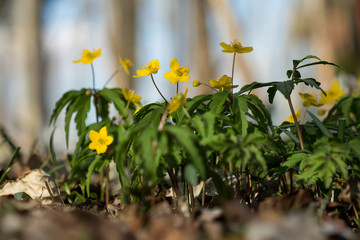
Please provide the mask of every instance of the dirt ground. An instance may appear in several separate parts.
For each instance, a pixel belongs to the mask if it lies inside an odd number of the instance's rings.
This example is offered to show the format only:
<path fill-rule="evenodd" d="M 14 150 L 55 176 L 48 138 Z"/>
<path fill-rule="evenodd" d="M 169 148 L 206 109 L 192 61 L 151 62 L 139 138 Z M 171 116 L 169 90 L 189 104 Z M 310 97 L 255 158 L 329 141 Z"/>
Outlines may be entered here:
<path fill-rule="evenodd" d="M 337 239 L 360 239 L 357 229 L 347 214 L 350 211 L 340 204 L 329 202 L 322 211 L 322 215 L 317 219 L 317 215 L 322 204 L 323 199 L 313 199 L 311 191 L 299 190 L 290 194 L 277 197 L 270 197 L 259 203 L 257 207 L 252 209 L 236 200 L 222 202 L 218 201 L 216 205 L 204 207 L 199 207 L 192 213 L 186 208 L 180 213 L 175 213 L 169 201 L 161 202 L 151 207 L 149 211 L 143 213 L 140 203 L 126 206 L 120 204 L 119 199 L 115 198 L 107 208 L 102 202 L 90 200 L 76 207 L 63 203 L 55 202 L 47 204 L 43 204 L 36 200 L 16 200 L 13 196 L 1 197 L 0 202 L 0 239 L 52 240 L 71 239 L 79 240 L 90 239 L 106 239 L 163 240 L 180 239 L 184 240 L 207 239 L 244 239 L 255 240 L 292 239 L 299 240 L 312 239 L 316 240 Z"/>

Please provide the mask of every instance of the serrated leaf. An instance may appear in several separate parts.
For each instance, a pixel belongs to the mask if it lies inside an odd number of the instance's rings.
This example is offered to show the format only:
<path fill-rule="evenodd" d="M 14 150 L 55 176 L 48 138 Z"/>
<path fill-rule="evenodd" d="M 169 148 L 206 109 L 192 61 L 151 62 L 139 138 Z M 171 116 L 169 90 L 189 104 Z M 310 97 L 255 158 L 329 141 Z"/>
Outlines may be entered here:
<path fill-rule="evenodd" d="M 196 168 L 202 179 L 205 179 L 206 175 L 206 169 L 203 158 L 199 151 L 198 147 L 199 147 L 196 143 L 194 136 L 192 131 L 186 128 L 172 125 L 173 126 L 165 126 L 164 131 L 169 132 L 183 148 L 184 148 L 191 158 L 193 164 Z"/>
<path fill-rule="evenodd" d="M 293 89 L 294 89 L 294 82 L 291 80 L 286 80 L 288 81 L 280 82 L 275 85 L 278 91 L 279 91 L 283 94 L 286 99 L 289 99 Z"/>
<path fill-rule="evenodd" d="M 247 133 L 248 125 L 248 122 L 245 114 L 248 112 L 248 107 L 246 99 L 240 96 L 240 97 L 234 99 L 234 107 L 235 121 L 236 123 L 239 127 L 241 131 L 241 133 L 244 137 Z"/>
<path fill-rule="evenodd" d="M 126 103 L 124 100 L 122 92 L 120 88 L 115 88 L 111 89 L 105 88 L 101 90 L 97 93 L 100 95 L 109 102 L 113 102 L 115 107 L 119 114 L 123 116 L 124 117 L 128 117 L 128 115 L 126 111 L 125 113 Z"/>
<path fill-rule="evenodd" d="M 288 168 L 292 168 L 299 163 L 303 161 L 308 159 L 309 157 L 309 153 L 302 151 L 300 152 L 294 153 L 294 154 L 287 158 L 287 160 L 281 165 Z"/>
<path fill-rule="evenodd" d="M 78 137 L 85 130 L 86 126 L 85 121 L 87 117 L 87 114 L 90 109 L 90 102 L 91 96 L 83 95 L 78 97 L 72 102 L 71 102 L 67 108 L 65 118 L 65 123 L 66 143 L 66 144 L 68 148 L 69 130 L 70 122 L 73 114 L 77 112 L 75 119 L 76 126 Z"/>
<path fill-rule="evenodd" d="M 315 65 L 320 65 L 318 64 L 326 65 L 330 65 L 340 68 L 339 66 L 333 63 L 325 61 L 317 61 L 319 62 L 315 62 L 307 64 L 302 65 L 298 67 L 297 68 L 297 69 L 310 66 Z"/>
<path fill-rule="evenodd" d="M 321 83 L 312 78 L 301 79 L 297 78 L 293 81 L 297 84 L 301 82 L 305 83 L 305 85 L 309 86 L 314 87 L 319 90 L 326 96 L 326 92 L 320 87 Z"/>
<path fill-rule="evenodd" d="M 260 83 L 258 82 L 253 82 L 249 84 L 243 86 L 238 93 L 239 95 L 248 91 L 251 91 L 255 89 L 264 87 L 271 86 L 279 82 Z"/>
<path fill-rule="evenodd" d="M 85 89 L 83 89 L 79 91 L 75 90 L 66 92 L 60 99 L 56 102 L 55 107 L 52 114 L 50 118 L 50 124 L 53 123 L 55 123 L 61 111 L 67 104 L 71 102 L 76 98 L 81 95 L 87 90 Z"/>
<path fill-rule="evenodd" d="M 277 91 L 277 90 L 276 86 L 271 86 L 273 87 L 269 87 L 267 91 L 268 95 L 268 99 L 270 104 L 272 104 Z"/>
<path fill-rule="evenodd" d="M 358 138 L 355 138 L 349 141 L 348 144 L 353 152 L 354 152 L 357 157 L 360 158 L 360 137 L 356 137 Z"/>
<path fill-rule="evenodd" d="M 223 109 L 229 94 L 229 93 L 225 91 L 221 91 L 221 92 L 216 93 L 213 95 L 212 95 L 210 104 L 209 105 L 209 110 L 214 113 L 217 114 L 219 114 Z"/>

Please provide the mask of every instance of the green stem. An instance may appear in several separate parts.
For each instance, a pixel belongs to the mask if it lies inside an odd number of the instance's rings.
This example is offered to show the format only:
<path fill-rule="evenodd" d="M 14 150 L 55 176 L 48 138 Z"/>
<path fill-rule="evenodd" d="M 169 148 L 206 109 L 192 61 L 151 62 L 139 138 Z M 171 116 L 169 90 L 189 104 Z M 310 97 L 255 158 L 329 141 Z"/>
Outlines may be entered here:
<path fill-rule="evenodd" d="M 232 82 L 232 86 L 235 84 L 233 84 L 234 70 L 235 66 L 236 52 L 234 52 L 233 60 L 232 71 L 232 76 L 231 74 Z M 233 87 L 232 89 L 232 96 L 233 94 Z"/>
<path fill-rule="evenodd" d="M 164 96 L 162 94 L 157 86 L 155 82 L 152 74 L 150 74 L 152 81 L 157 90 L 166 103 L 168 103 L 168 102 Z"/>
<path fill-rule="evenodd" d="M 92 74 L 93 88 L 94 96 L 93 94 L 94 98 L 95 111 L 96 115 L 96 122 L 100 121 L 98 119 L 98 113 L 97 98 L 97 93 L 95 87 L 95 76 L 93 63 L 91 63 Z"/>
<path fill-rule="evenodd" d="M 220 92 L 218 90 L 212 87 L 207 84 L 203 83 L 199 83 L 202 85 L 204 85 L 215 91 L 216 92 Z"/>
<path fill-rule="evenodd" d="M 120 68 L 114 72 L 109 78 L 104 85 L 103 89 L 104 87 L 105 89 L 105 87 L 114 77 L 120 70 Z"/>
<path fill-rule="evenodd" d="M 93 88 L 94 92 L 96 92 L 95 87 L 95 77 L 93 63 L 91 63 L 92 77 L 93 84 Z"/>
<path fill-rule="evenodd" d="M 177 85 L 176 94 L 178 94 L 179 86 L 179 82 L 177 82 Z"/>
<path fill-rule="evenodd" d="M 290 96 L 289 97 L 288 102 L 294 121 L 300 144 L 300 146 L 301 150 L 305 149 L 304 146 L 304 144 L 300 128 L 299 124 L 297 120 L 295 111 L 294 110 L 292 102 Z M 293 81 L 294 80 L 294 76 L 296 69 L 294 66 L 291 80 Z"/>

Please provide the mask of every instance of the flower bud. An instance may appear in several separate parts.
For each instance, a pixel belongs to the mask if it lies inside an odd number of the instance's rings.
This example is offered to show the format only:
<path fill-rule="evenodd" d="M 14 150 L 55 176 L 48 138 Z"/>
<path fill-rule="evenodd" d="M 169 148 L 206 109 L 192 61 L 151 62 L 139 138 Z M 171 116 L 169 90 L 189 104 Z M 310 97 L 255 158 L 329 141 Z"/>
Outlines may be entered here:
<path fill-rule="evenodd" d="M 196 80 L 194 80 L 193 83 L 193 87 L 197 87 L 201 84 L 200 81 Z"/>

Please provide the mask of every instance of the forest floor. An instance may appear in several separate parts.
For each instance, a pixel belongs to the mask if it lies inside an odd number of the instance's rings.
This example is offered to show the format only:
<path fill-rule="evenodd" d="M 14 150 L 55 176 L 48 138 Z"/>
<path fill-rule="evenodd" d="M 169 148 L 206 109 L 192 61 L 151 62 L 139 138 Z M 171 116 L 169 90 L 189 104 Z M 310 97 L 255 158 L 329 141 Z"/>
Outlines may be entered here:
<path fill-rule="evenodd" d="M 360 239 L 357 229 L 349 216 L 349 209 L 340 203 L 329 202 L 322 208 L 324 199 L 314 199 L 312 191 L 298 190 L 290 194 L 268 198 L 259 203 L 256 208 L 251 208 L 235 200 L 221 202 L 213 198 L 211 206 L 198 207 L 191 214 L 187 208 L 180 213 L 175 213 L 170 200 L 156 203 L 144 214 L 139 204 L 123 206 L 118 198 L 114 198 L 106 209 L 103 202 L 91 200 L 76 206 L 58 202 L 43 204 L 39 201 L 30 199 L 26 200 L 16 200 L 13 196 L 0 197 L 0 239 L 52 240 L 69 239 L 102 239 L 109 240 L 116 239 L 163 240 L 180 239 L 184 240 L 207 239 L 222 239 L 226 240 L 237 239 L 259 240 L 282 239 L 286 240 L 293 239 L 312 239 L 316 240 L 337 239 Z M 317 217 L 320 211 L 322 212 L 321 216 Z"/>

